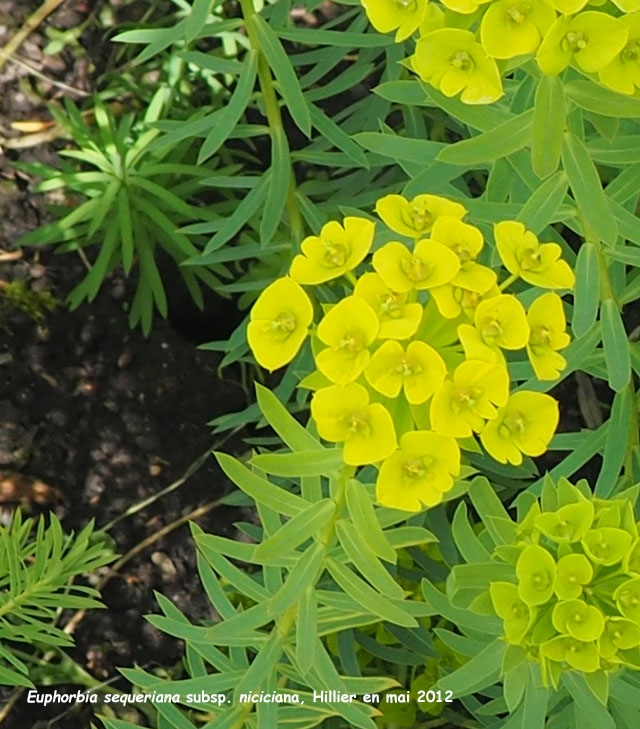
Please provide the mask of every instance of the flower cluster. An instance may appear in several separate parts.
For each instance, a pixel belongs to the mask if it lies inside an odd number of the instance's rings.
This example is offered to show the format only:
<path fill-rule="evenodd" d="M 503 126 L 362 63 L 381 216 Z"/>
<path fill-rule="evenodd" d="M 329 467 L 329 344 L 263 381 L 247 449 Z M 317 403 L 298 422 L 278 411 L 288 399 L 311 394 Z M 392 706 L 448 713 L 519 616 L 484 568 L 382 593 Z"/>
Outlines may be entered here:
<path fill-rule="evenodd" d="M 417 32 L 418 40 L 409 64 L 419 76 L 448 96 L 461 95 L 461 101 L 471 104 L 491 103 L 503 95 L 501 74 L 525 62 L 534 55 L 540 70 L 547 75 L 557 75 L 572 64 L 587 74 L 596 74 L 602 84 L 620 93 L 633 94 L 640 89 L 640 11 L 640 0 L 616 0 L 606 5 L 592 0 L 590 4 L 599 10 L 586 9 L 588 0 L 440 0 L 444 9 L 430 0 L 361 0 L 370 21 L 377 31 L 384 33 L 396 30 L 396 41 L 402 41 Z"/>
<path fill-rule="evenodd" d="M 323 311 L 310 335 L 316 370 L 300 383 L 314 392 L 310 410 L 321 438 L 342 445 L 346 465 L 379 464 L 377 499 L 387 505 L 412 511 L 439 503 L 460 471 L 461 449 L 479 450 L 476 434 L 485 450 L 499 462 L 519 465 L 525 455 L 538 456 L 545 451 L 559 420 L 557 400 L 546 394 L 523 390 L 511 393 L 505 353 L 525 349 L 537 378 L 552 381 L 567 364 L 559 351 L 569 343 L 562 301 L 555 289 L 571 290 L 575 278 L 557 243 L 542 243 L 518 221 L 502 221 L 494 226 L 495 247 L 509 275 L 501 284 L 495 271 L 477 260 L 486 243 L 480 229 L 463 220 L 467 211 L 460 203 L 427 193 L 410 200 L 390 194 L 377 201 L 376 213 L 393 233 L 414 243 L 394 239 L 376 248 L 369 262 L 364 263 L 373 246 L 376 223 L 357 216 L 324 225 L 319 235 L 305 238 L 287 276 L 277 280 L 261 293 L 251 312 L 247 338 L 257 362 L 271 371 L 290 362 L 306 339 L 313 314 L 311 299 L 303 288 L 333 282 L 322 294 L 332 293 L 335 303 L 315 307 Z M 517 280 L 547 290 L 532 301 L 527 311 L 517 296 L 503 290 Z"/>
<path fill-rule="evenodd" d="M 625 665 L 640 669 L 640 543 L 632 498 L 607 499 L 594 498 L 588 490 L 582 490 L 563 479 L 559 484 L 555 509 L 542 510 L 539 501 L 534 502 L 526 516 L 517 526 L 518 541 L 516 548 L 514 582 L 491 582 L 490 595 L 494 610 L 503 621 L 506 641 L 525 649 L 530 660 L 540 663 L 544 683 L 557 686 L 561 671 L 574 670 L 590 673 L 600 670 L 611 671 Z"/>

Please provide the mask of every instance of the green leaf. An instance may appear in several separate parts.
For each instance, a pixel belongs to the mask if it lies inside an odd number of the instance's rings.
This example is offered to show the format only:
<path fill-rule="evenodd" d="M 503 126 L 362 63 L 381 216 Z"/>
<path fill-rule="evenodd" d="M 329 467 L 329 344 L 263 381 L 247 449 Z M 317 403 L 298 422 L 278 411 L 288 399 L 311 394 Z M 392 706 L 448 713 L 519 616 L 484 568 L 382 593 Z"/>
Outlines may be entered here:
<path fill-rule="evenodd" d="M 326 548 L 323 544 L 317 543 L 310 547 L 300 556 L 291 570 L 284 584 L 271 600 L 269 607 L 271 614 L 278 615 L 284 613 L 287 609 L 296 603 L 307 589 L 314 586 L 326 555 Z"/>
<path fill-rule="evenodd" d="M 314 587 L 309 584 L 300 597 L 298 604 L 296 627 L 296 661 L 298 666 L 303 673 L 307 673 L 314 664 L 317 635 L 317 602 Z"/>
<path fill-rule="evenodd" d="M 568 186 L 568 179 L 564 171 L 558 171 L 539 186 L 522 207 L 516 219 L 523 223 L 527 228 L 537 234 L 541 233 L 551 222 L 555 222 L 557 212 L 566 197 Z"/>
<path fill-rule="evenodd" d="M 574 307 L 571 324 L 573 333 L 577 337 L 583 337 L 595 323 L 600 303 L 599 291 L 600 287 L 600 280 L 598 254 L 596 244 L 589 242 L 583 242 L 578 252 L 575 268 L 576 278 L 574 297 Z"/>
<path fill-rule="evenodd" d="M 564 84 L 565 94 L 578 106 L 584 109 L 607 116 L 618 117 L 640 117 L 640 100 L 622 95 L 606 89 L 590 81 L 576 80 Z"/>
<path fill-rule="evenodd" d="M 358 480 L 350 479 L 346 485 L 346 501 L 349 513 L 356 529 L 361 538 L 378 557 L 394 564 L 397 562 L 397 555 L 384 533 L 376 515 L 375 509 L 365 488 Z"/>
<path fill-rule="evenodd" d="M 623 135 L 610 140 L 597 138 L 587 143 L 587 148 L 593 160 L 604 164 L 613 165 L 624 165 L 640 162 L 640 148 L 637 135 Z"/>
<path fill-rule="evenodd" d="M 599 174 L 582 141 L 573 132 L 564 132 L 563 139 L 562 161 L 569 179 L 570 185 L 579 208 L 596 236 L 602 241 L 610 245 L 615 245 L 617 238 L 617 226 L 616 221 L 603 190 Z"/>
<path fill-rule="evenodd" d="M 286 445 L 293 451 L 305 451 L 322 449 L 320 442 L 294 418 L 273 391 L 256 382 L 255 386 L 257 399 L 259 407 L 269 424 Z"/>
<path fill-rule="evenodd" d="M 310 112 L 294 70 L 289 59 L 276 34 L 259 14 L 254 14 L 246 21 L 252 26 L 260 45 L 260 49 L 264 54 L 279 84 L 279 90 L 296 125 L 308 138 L 311 134 L 311 121 Z"/>
<path fill-rule="evenodd" d="M 367 612 L 377 615 L 384 620 L 406 627 L 415 627 L 419 624 L 410 614 L 397 604 L 383 596 L 371 587 L 346 566 L 330 557 L 327 561 L 327 567 L 331 575 L 342 590 L 357 603 L 363 607 Z"/>
<path fill-rule="evenodd" d="M 258 56 L 257 51 L 251 50 L 246 54 L 243 69 L 233 93 L 230 99 L 223 109 L 221 114 L 217 117 L 215 125 L 204 139 L 198 155 L 198 164 L 201 164 L 215 153 L 230 135 L 245 110 L 253 91 L 257 72 Z"/>
<path fill-rule="evenodd" d="M 629 429 L 631 421 L 631 399 L 628 386 L 615 394 L 611 411 L 611 415 L 607 427 L 607 435 L 601 468 L 595 486 L 595 494 L 603 499 L 611 496 L 625 459 L 629 437 Z"/>
<path fill-rule="evenodd" d="M 255 455 L 251 460 L 251 464 L 260 470 L 270 474 L 283 477 L 323 476 L 329 476 L 344 467 L 342 449 L 338 448 L 327 449 L 280 454 L 280 453 Z"/>
<path fill-rule="evenodd" d="M 271 130 L 271 171 L 270 176 L 271 184 L 269 185 L 260 226 L 260 238 L 261 246 L 265 247 L 270 241 L 281 223 L 290 187 L 292 174 L 289 147 L 284 130 L 280 127 L 276 127 Z"/>
<path fill-rule="evenodd" d="M 498 638 L 493 641 L 461 667 L 439 680 L 438 687 L 443 691 L 451 691 L 457 699 L 480 690 L 495 683 L 500 678 L 502 660 L 506 647 L 505 642 Z"/>
<path fill-rule="evenodd" d="M 476 164 L 492 161 L 499 158 L 508 156 L 528 145 L 530 141 L 533 118 L 533 110 L 529 110 L 507 121 L 492 129 L 472 138 L 463 140 L 454 144 L 445 146 L 436 158 L 442 162 L 470 167 Z"/>
<path fill-rule="evenodd" d="M 403 599 L 404 593 L 402 588 L 389 573 L 378 559 L 375 554 L 366 544 L 352 523 L 340 518 L 336 523 L 336 532 L 340 543 L 347 557 L 360 573 L 370 582 L 372 586 L 388 597 L 394 599 Z"/>
<path fill-rule="evenodd" d="M 631 368 L 629 343 L 619 308 L 614 299 L 608 298 L 601 303 L 601 322 L 603 346 L 608 375 L 608 381 L 611 388 L 618 392 L 629 383 L 631 375 Z"/>
<path fill-rule="evenodd" d="M 616 729 L 616 725 L 608 711 L 589 689 L 583 676 L 576 671 L 562 673 L 562 682 L 575 703 L 576 709 L 580 708 L 580 717 L 586 723 L 580 724 L 581 728 L 587 726 L 587 721 L 589 729 Z"/>
<path fill-rule="evenodd" d="M 322 136 L 343 152 L 357 165 L 369 169 L 369 164 L 366 157 L 360 148 L 347 133 L 317 106 L 313 104 L 309 104 L 312 124 Z"/>
<path fill-rule="evenodd" d="M 501 528 L 501 520 L 507 523 L 512 523 L 508 513 L 489 482 L 485 477 L 479 476 L 472 481 L 469 490 L 469 495 L 474 506 L 481 518 L 496 545 L 509 544 L 511 540 L 510 530 Z"/>
<path fill-rule="evenodd" d="M 374 32 L 366 34 L 343 31 L 319 30 L 304 28 L 279 28 L 276 33 L 280 38 L 307 45 L 318 45 L 335 46 L 351 48 L 364 48 L 369 47 L 376 48 L 393 45 L 394 41 L 392 36 L 384 36 Z"/>
<path fill-rule="evenodd" d="M 524 661 L 505 672 L 503 679 L 503 692 L 505 701 L 510 713 L 513 713 L 520 703 L 524 695 L 529 676 L 529 666 L 528 661 Z"/>
<path fill-rule="evenodd" d="M 120 233 L 121 241 L 122 263 L 125 274 L 129 274 L 133 263 L 134 251 L 133 228 L 128 192 L 126 187 L 122 186 L 118 193 L 116 211 Z"/>
<path fill-rule="evenodd" d="M 489 553 L 476 535 L 468 520 L 466 504 L 461 500 L 454 515 L 452 526 L 452 534 L 458 549 L 466 562 L 471 563 L 490 561 L 491 557 Z"/>
<path fill-rule="evenodd" d="M 198 35 L 205 25 L 209 14 L 209 9 L 211 5 L 211 0 L 193 0 L 192 8 L 186 20 L 185 33 L 185 38 L 187 43 L 191 43 Z"/>
<path fill-rule="evenodd" d="M 374 93 L 387 100 L 405 106 L 434 106 L 433 102 L 431 101 L 418 81 L 412 80 L 401 80 L 397 81 L 389 81 L 376 86 L 373 90 Z"/>
<path fill-rule="evenodd" d="M 367 132 L 363 132 L 353 135 L 353 139 L 364 148 L 383 156 L 391 158 L 397 161 L 404 160 L 426 165 L 434 161 L 438 153 L 446 146 L 442 143 L 425 140 L 405 138 L 391 133 Z"/>
<path fill-rule="evenodd" d="M 251 692 L 259 692 L 267 680 L 269 675 L 274 669 L 283 652 L 282 645 L 284 638 L 275 628 L 243 677 L 237 685 L 234 692 L 234 701 L 239 702 L 240 694 Z"/>
<path fill-rule="evenodd" d="M 565 127 L 566 113 L 563 89 L 563 84 L 559 77 L 543 75 L 536 90 L 531 141 L 532 147 L 532 163 L 533 171 L 541 178 L 547 177 L 557 170 L 562 150 L 562 134 Z"/>
<path fill-rule="evenodd" d="M 292 552 L 298 545 L 319 533 L 335 512 L 335 503 L 329 499 L 325 499 L 319 502 L 308 505 L 306 509 L 290 519 L 273 535 L 256 547 L 255 555 L 256 559 L 262 559 Z"/>
<path fill-rule="evenodd" d="M 216 451 L 215 456 L 221 468 L 231 481 L 257 502 L 262 503 L 283 515 L 292 517 L 302 512 L 308 507 L 308 503 L 300 497 L 290 493 L 255 474 L 230 455 Z"/>

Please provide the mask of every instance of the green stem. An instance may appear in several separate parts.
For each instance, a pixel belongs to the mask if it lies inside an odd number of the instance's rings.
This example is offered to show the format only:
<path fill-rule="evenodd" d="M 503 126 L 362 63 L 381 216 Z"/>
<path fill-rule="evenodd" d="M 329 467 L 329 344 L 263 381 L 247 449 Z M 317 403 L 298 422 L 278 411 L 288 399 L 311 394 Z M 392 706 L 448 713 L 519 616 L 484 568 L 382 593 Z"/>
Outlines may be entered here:
<path fill-rule="evenodd" d="M 501 292 L 513 283 L 519 278 L 519 274 L 512 274 L 500 284 L 498 288 Z"/>
<path fill-rule="evenodd" d="M 280 109 L 275 92 L 271 70 L 267 60 L 261 49 L 260 42 L 253 29 L 250 18 L 256 14 L 252 0 L 240 0 L 241 7 L 249 40 L 252 47 L 258 54 L 258 79 L 264 102 L 268 124 L 271 130 L 281 130 L 284 135 L 284 128 Z M 296 199 L 296 183 L 293 168 L 291 168 L 289 185 L 286 202 L 286 208 L 292 237 L 296 244 L 300 243 L 304 235 L 304 224 L 298 203 Z M 273 142 L 274 135 L 272 131 L 271 137 Z"/>

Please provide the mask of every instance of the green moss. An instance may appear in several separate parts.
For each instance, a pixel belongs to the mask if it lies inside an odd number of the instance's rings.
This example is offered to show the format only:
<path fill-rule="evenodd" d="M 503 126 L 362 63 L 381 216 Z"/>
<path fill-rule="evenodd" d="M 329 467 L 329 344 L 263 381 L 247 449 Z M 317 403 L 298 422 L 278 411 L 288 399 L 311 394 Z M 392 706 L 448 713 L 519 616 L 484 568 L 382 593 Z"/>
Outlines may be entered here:
<path fill-rule="evenodd" d="M 32 291 L 23 280 L 19 280 L 8 283 L 0 281 L 0 327 L 6 327 L 12 313 L 16 311 L 21 311 L 32 319 L 38 325 L 44 321 L 46 313 L 56 308 L 60 302 L 48 291 Z"/>

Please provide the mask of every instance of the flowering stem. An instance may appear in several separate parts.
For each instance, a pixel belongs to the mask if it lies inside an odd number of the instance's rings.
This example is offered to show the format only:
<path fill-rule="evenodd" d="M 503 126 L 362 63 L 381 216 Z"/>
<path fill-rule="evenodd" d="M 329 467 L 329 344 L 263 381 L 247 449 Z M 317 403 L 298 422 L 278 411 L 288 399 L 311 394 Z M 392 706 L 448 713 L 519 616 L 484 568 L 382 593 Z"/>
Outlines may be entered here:
<path fill-rule="evenodd" d="M 513 283 L 519 278 L 519 274 L 512 274 L 499 285 L 499 290 L 502 291 L 512 284 Z"/>
<path fill-rule="evenodd" d="M 252 0 L 240 0 L 241 7 L 247 33 L 251 46 L 258 54 L 258 79 L 265 107 L 268 124 L 271 130 L 279 130 L 285 133 L 280 109 L 274 89 L 273 78 L 269 64 L 262 50 L 258 39 L 249 20 L 256 12 Z M 304 226 L 302 216 L 296 198 L 296 183 L 293 168 L 291 168 L 289 185 L 286 202 L 286 208 L 289 219 L 289 224 L 293 240 L 297 244 L 302 240 L 304 233 Z M 272 131 L 272 141 L 275 136 Z"/>

